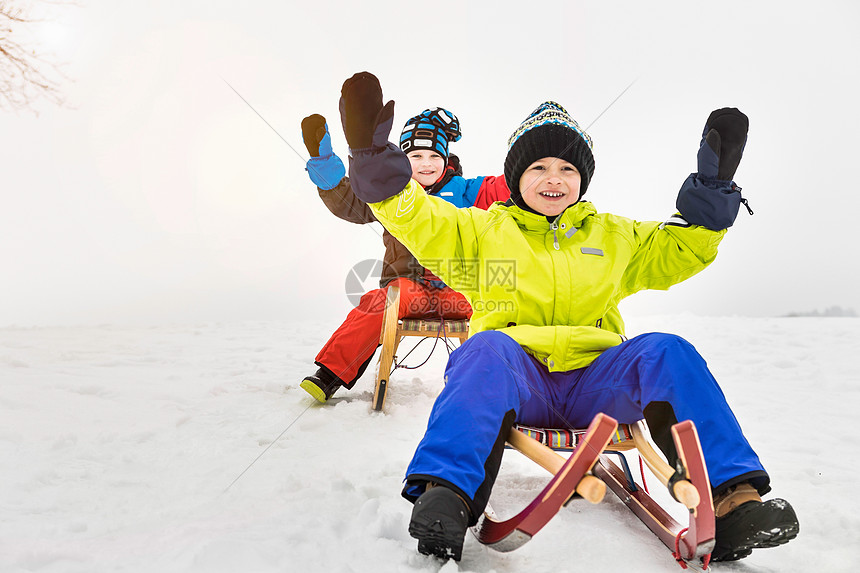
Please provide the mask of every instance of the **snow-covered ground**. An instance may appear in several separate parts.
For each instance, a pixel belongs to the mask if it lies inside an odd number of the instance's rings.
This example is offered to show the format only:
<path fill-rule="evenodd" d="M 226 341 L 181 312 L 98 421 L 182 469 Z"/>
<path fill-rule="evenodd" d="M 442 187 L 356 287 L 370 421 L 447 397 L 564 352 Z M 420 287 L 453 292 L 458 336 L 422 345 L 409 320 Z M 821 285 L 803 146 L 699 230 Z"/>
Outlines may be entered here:
<path fill-rule="evenodd" d="M 406 530 L 411 506 L 399 496 L 404 469 L 420 437 L 434 397 L 441 388 L 445 354 L 439 351 L 419 370 L 395 373 L 385 414 L 371 413 L 372 368 L 351 392 L 343 392 L 328 405 L 316 405 L 297 385 L 313 369 L 312 358 L 336 324 L 245 323 L 147 327 L 0 328 L 0 570 L 4 572 L 389 572 L 445 572 L 680 571 L 665 548 L 610 493 L 602 504 L 571 503 L 532 541 L 511 554 L 494 553 L 468 537 L 463 561 L 444 563 L 418 554 Z M 855 493 L 860 457 L 856 420 L 860 399 L 860 318 L 711 318 L 675 316 L 628 319 L 628 334 L 655 331 L 675 332 L 689 339 L 707 359 L 755 448 L 772 475 L 775 495 L 791 500 L 801 520 L 801 536 L 783 548 L 756 551 L 740 563 L 715 565 L 714 571 L 855 571 L 860 540 L 860 499 Z M 549 475 L 514 452 L 507 453 L 491 503 L 503 516 L 519 510 L 542 488 Z"/>

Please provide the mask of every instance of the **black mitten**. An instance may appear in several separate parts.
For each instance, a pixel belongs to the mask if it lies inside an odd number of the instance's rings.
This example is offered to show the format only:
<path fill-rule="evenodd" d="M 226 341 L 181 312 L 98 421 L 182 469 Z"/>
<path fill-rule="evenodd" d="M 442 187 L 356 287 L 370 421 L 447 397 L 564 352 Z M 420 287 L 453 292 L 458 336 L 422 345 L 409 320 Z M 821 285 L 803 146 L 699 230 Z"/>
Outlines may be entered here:
<path fill-rule="evenodd" d="M 369 148 L 373 145 L 384 147 L 387 143 L 388 132 L 383 133 L 376 133 L 380 125 L 393 118 L 394 101 L 389 101 L 384 107 L 382 103 L 382 91 L 377 77 L 368 72 L 360 72 L 345 81 L 342 87 L 340 106 L 342 122 L 347 141 L 351 149 L 364 149 Z M 374 142 L 374 135 L 379 140 Z"/>
<path fill-rule="evenodd" d="M 382 106 L 382 92 L 378 79 L 368 72 L 361 72 L 354 75 L 343 84 L 339 107 L 345 135 L 352 153 L 349 171 L 351 187 L 356 196 L 367 203 L 375 203 L 397 195 L 409 184 L 412 171 L 410 161 L 400 147 L 388 141 L 394 118 L 394 100 Z"/>
<path fill-rule="evenodd" d="M 714 111 L 709 115 L 704 130 L 697 159 L 699 175 L 708 178 L 729 181 L 733 179 L 742 156 L 747 137 L 749 122 L 748 117 L 736 108 L 723 108 Z"/>
<path fill-rule="evenodd" d="M 311 157 L 320 157 L 320 143 L 327 132 L 326 125 L 326 119 L 322 116 L 318 114 L 314 114 L 303 119 L 301 123 L 302 135 L 305 145 Z"/>

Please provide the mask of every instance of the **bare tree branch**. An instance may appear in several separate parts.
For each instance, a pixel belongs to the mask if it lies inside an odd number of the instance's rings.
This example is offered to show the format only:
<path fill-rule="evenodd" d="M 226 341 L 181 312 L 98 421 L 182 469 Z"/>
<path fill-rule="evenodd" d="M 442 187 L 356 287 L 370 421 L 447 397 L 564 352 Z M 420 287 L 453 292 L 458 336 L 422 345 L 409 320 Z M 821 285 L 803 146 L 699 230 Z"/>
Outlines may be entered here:
<path fill-rule="evenodd" d="M 44 55 L 37 52 L 35 47 L 26 48 L 20 41 L 21 32 L 39 21 L 28 16 L 25 8 L 10 0 L 0 0 L 0 109 L 33 109 L 34 102 L 40 98 L 44 98 L 58 105 L 63 105 L 65 100 L 60 89 L 60 83 L 65 77 L 57 64 L 51 61 Z"/>

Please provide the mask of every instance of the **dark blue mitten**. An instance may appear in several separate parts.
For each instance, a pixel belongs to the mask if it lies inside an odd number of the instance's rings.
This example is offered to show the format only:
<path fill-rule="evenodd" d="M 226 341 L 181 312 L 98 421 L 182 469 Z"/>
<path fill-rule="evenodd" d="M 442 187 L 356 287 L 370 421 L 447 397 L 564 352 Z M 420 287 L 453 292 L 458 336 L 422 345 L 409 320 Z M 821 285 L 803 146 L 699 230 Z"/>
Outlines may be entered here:
<path fill-rule="evenodd" d="M 313 183 L 322 190 L 329 190 L 337 186 L 346 173 L 343 162 L 333 151 L 330 136 L 325 118 L 318 114 L 314 114 L 302 120 L 302 137 L 311 157 L 305 166 Z"/>
<path fill-rule="evenodd" d="M 680 189 L 676 203 L 676 208 L 689 223 L 706 227 L 713 230 L 722 230 L 732 226 L 736 218 L 740 205 L 744 203 L 751 214 L 753 213 L 740 193 L 741 189 L 732 181 L 741 159 L 746 142 L 749 124 L 748 117 L 736 108 L 722 108 L 711 113 L 706 122 L 697 156 L 698 172 L 690 175 Z"/>
<path fill-rule="evenodd" d="M 381 87 L 377 78 L 368 72 L 359 72 L 344 82 L 339 105 L 344 132 L 352 154 L 350 162 L 350 181 L 354 194 L 367 203 L 375 203 L 396 195 L 408 184 L 412 174 L 411 163 L 399 147 L 388 141 L 394 118 L 394 100 L 390 101 L 383 106 Z"/>
<path fill-rule="evenodd" d="M 754 213 L 742 196 L 740 188 L 732 184 L 717 180 L 706 180 L 696 174 L 692 174 L 683 182 L 676 201 L 676 207 L 686 221 L 691 224 L 698 225 L 717 231 L 725 229 L 733 225 L 738 213 L 740 206 L 743 202 L 750 214 Z"/>

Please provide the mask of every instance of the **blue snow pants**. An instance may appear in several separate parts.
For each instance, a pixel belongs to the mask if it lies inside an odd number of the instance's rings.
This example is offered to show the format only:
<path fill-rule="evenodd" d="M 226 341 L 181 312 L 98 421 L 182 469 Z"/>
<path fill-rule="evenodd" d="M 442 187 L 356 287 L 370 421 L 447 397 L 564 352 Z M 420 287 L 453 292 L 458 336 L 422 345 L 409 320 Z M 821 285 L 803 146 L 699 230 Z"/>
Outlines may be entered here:
<path fill-rule="evenodd" d="M 722 392 L 703 359 L 690 343 L 675 335 L 657 333 L 643 334 L 605 351 L 588 367 L 565 372 L 550 372 L 507 334 L 486 330 L 471 337 L 451 355 L 445 372 L 446 384 L 432 409 L 426 432 L 408 468 L 403 496 L 414 501 L 430 481 L 450 486 L 468 501 L 474 519 L 483 512 L 500 464 L 505 438 L 512 422 L 543 427 L 586 427 L 597 413 L 603 412 L 623 423 L 633 423 L 644 418 L 643 410 L 653 401 L 670 404 L 678 421 L 692 420 L 697 428 L 712 486 L 716 490 L 722 484 L 751 480 L 761 492 L 769 490 L 767 474 L 745 437 Z"/>

